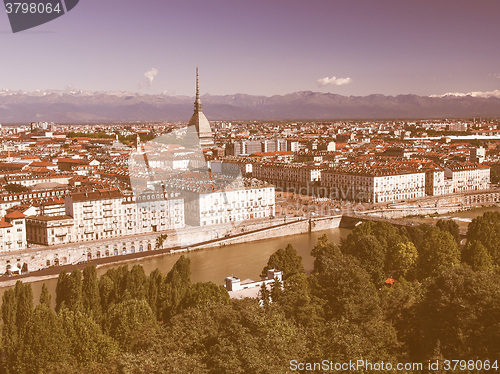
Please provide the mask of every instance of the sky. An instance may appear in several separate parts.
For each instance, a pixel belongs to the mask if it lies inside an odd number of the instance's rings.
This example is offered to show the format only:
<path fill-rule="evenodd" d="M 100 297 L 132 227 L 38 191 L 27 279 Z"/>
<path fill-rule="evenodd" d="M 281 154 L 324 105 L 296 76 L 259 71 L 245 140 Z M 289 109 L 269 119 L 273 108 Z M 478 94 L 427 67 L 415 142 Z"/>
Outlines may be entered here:
<path fill-rule="evenodd" d="M 149 94 L 194 95 L 196 65 L 200 70 L 201 94 L 222 95 L 240 93 L 269 96 L 301 91 L 312 91 L 361 96 L 376 94 L 394 95 L 403 94 L 438 95 L 450 92 L 488 92 L 500 89 L 500 46 L 499 0 L 235 0 L 80 0 L 79 4 L 67 14 L 41 26 L 15 34 L 11 31 L 6 12 L 0 8 L 0 88 L 30 91 L 49 89 L 77 89 L 93 91 L 128 91 Z"/>

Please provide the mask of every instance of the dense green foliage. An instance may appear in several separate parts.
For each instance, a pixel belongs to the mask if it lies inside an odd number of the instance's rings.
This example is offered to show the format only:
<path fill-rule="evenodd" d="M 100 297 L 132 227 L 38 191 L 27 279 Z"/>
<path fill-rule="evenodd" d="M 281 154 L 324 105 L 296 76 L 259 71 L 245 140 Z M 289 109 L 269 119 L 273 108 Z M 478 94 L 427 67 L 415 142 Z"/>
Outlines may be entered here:
<path fill-rule="evenodd" d="M 297 252 L 293 246 L 289 244 L 285 249 L 280 249 L 270 256 L 267 265 L 263 270 L 261 275 L 266 277 L 268 269 L 278 269 L 282 271 L 284 279 L 299 273 L 304 273 L 304 268 L 302 262 L 302 257 L 298 256 Z"/>
<path fill-rule="evenodd" d="M 498 267 L 500 264 L 500 212 L 486 212 L 484 215 L 476 218 L 469 224 L 469 228 L 467 234 L 467 240 L 470 245 L 476 242 L 481 243 L 484 247 L 488 255 L 491 259 L 494 265 Z M 467 256 L 466 261 L 471 261 L 475 256 Z M 472 262 L 468 262 L 472 266 L 476 266 Z"/>
<path fill-rule="evenodd" d="M 261 290 L 262 303 L 255 299 L 230 300 L 226 289 L 211 282 L 191 283 L 190 260 L 182 255 L 166 276 L 156 270 L 147 276 L 141 266 L 113 268 L 97 278 L 95 267 L 61 273 L 58 280 L 54 309 L 47 288 L 43 288 L 38 305 L 34 307 L 31 285 L 19 282 L 3 294 L 1 371 L 9 373 L 290 373 L 290 360 L 301 362 L 317 362 L 326 359 L 336 362 L 363 359 L 375 362 L 427 362 L 431 359 L 495 360 L 500 358 L 500 294 L 499 249 L 500 215 L 487 213 L 470 224 L 466 245 L 460 249 L 455 225 L 444 221 L 435 226 L 423 225 L 417 227 L 399 228 L 382 222 L 368 222 L 357 226 L 339 246 L 329 241 L 326 234 L 319 238 L 311 253 L 314 258 L 314 268 L 310 274 L 306 274 L 300 257 L 292 246 L 279 250 L 271 256 L 263 272 L 270 268 L 283 269 L 284 280 Z"/>

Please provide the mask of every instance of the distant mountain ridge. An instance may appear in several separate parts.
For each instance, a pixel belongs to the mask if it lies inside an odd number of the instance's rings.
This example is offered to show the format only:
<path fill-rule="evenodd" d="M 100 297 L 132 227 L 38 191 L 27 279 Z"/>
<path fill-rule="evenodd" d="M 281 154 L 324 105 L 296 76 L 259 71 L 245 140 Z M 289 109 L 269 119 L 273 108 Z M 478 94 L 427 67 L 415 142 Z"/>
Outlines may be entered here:
<path fill-rule="evenodd" d="M 420 96 L 411 94 L 392 96 L 377 94 L 365 96 L 344 96 L 336 94 L 304 91 L 281 95 L 275 95 L 271 97 L 242 94 L 215 96 L 207 94 L 202 96 L 203 108 L 209 120 L 324 120 L 347 119 L 388 119 L 482 117 L 500 117 L 500 97 L 476 97 L 469 95 Z M 20 123 L 36 121 L 49 121 L 63 123 L 149 121 L 188 121 L 192 114 L 194 97 L 182 96 L 152 95 L 127 92 L 93 92 L 77 90 L 49 90 L 29 92 L 0 89 L 0 123 Z"/>

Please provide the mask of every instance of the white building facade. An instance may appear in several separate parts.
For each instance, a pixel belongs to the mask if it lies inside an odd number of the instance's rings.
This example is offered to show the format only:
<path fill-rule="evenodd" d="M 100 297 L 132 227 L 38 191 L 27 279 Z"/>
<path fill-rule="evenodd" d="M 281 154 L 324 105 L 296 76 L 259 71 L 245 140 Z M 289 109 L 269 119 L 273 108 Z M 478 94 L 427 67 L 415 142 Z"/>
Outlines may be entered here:
<path fill-rule="evenodd" d="M 444 172 L 446 179 L 450 181 L 450 193 L 456 193 L 472 191 L 485 190 L 489 189 L 490 183 L 490 167 L 481 164 L 469 163 L 455 163 L 445 167 Z"/>

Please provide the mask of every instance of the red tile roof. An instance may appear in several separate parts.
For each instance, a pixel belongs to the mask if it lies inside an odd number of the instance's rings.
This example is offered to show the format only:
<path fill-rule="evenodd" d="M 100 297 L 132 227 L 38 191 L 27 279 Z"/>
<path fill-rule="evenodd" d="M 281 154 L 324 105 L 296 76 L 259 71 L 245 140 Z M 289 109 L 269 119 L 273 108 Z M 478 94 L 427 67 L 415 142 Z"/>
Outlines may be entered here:
<path fill-rule="evenodd" d="M 17 219 L 26 217 L 26 215 L 18 211 L 12 211 L 14 212 L 10 212 L 4 216 L 6 217 L 4 218 L 11 219 Z"/>

